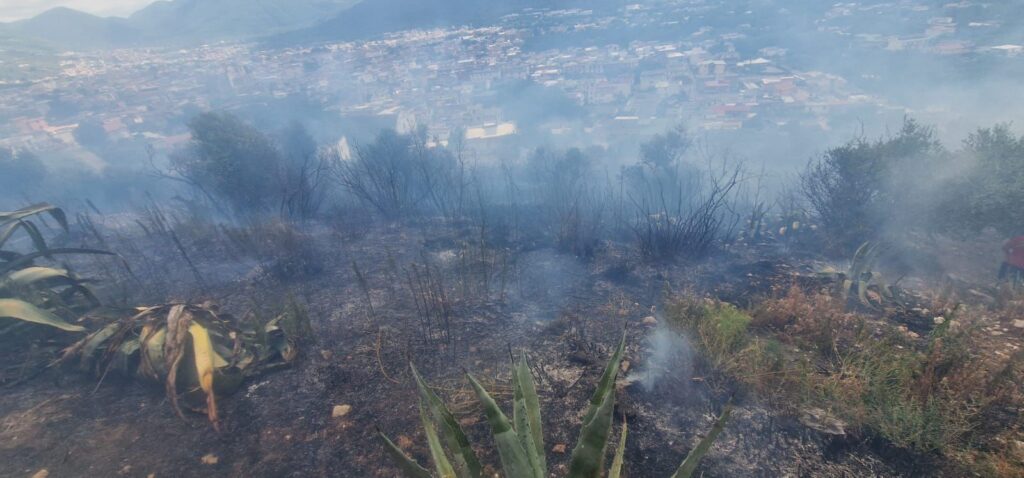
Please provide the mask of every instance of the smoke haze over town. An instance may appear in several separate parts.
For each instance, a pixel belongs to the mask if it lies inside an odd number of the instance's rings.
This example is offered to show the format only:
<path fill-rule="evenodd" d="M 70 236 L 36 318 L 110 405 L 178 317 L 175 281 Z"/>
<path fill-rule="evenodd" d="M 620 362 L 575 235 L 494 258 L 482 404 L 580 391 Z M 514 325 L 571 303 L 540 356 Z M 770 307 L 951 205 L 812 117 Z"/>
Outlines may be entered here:
<path fill-rule="evenodd" d="M 1024 2 L 981 0 L 288 0 L 0 0 L 0 357 L 0 476 L 507 476 L 690 476 L 1021 476 L 1024 472 L 1021 381 L 1024 367 Z"/>

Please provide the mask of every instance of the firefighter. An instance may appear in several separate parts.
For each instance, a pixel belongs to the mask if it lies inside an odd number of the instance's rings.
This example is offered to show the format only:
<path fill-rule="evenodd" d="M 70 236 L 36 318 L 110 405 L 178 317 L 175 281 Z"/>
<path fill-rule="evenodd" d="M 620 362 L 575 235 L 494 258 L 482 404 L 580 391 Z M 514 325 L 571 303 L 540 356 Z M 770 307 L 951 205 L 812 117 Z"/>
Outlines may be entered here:
<path fill-rule="evenodd" d="M 1024 236 L 1017 236 L 1005 241 L 1002 247 L 1005 255 L 1004 261 L 1000 267 L 999 276 L 999 280 L 1008 280 L 1015 285 L 1024 282 Z"/>

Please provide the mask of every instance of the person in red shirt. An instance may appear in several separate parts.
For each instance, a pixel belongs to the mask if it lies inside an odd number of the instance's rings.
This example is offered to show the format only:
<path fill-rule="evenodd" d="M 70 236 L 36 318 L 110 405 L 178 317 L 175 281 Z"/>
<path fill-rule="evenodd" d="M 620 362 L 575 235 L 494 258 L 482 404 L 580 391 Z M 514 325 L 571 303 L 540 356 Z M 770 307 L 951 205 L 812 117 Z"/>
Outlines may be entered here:
<path fill-rule="evenodd" d="M 1004 263 L 1000 266 L 999 279 L 1009 279 L 1015 284 L 1024 282 L 1024 236 L 1018 236 L 1005 241 L 1002 247 L 1005 255 Z"/>

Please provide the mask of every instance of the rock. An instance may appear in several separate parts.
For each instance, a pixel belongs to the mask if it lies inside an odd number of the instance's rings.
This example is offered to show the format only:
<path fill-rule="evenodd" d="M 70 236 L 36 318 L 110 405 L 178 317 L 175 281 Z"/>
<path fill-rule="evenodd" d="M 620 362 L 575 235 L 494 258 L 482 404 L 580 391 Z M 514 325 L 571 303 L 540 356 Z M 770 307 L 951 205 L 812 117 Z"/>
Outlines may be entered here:
<path fill-rule="evenodd" d="M 408 449 L 413 446 L 413 442 L 411 438 L 405 435 L 399 435 L 397 439 L 397 444 L 400 448 L 404 449 Z"/>
<path fill-rule="evenodd" d="M 553 445 L 552 452 L 560 454 L 562 454 L 566 453 L 567 445 L 562 443 L 558 443 L 560 444 Z"/>
<path fill-rule="evenodd" d="M 1024 319 L 1017 319 L 1013 321 L 1013 327 L 1018 328 L 1024 328 Z"/>
<path fill-rule="evenodd" d="M 823 433 L 831 435 L 846 435 L 845 431 L 846 423 L 830 415 L 824 410 L 817 408 L 811 408 L 802 411 L 799 421 L 804 425 L 810 428 Z"/>
<path fill-rule="evenodd" d="M 945 318 L 941 316 L 936 316 L 938 317 L 934 317 L 933 321 L 935 325 L 940 325 L 944 323 L 945 322 Z"/>
<path fill-rule="evenodd" d="M 205 455 L 201 458 L 201 462 L 205 465 L 215 465 L 219 462 L 219 458 L 215 455 L 211 453 Z"/>
<path fill-rule="evenodd" d="M 642 324 L 648 326 L 654 326 L 658 324 L 658 319 L 653 316 L 648 316 L 642 319 Z"/>
<path fill-rule="evenodd" d="M 352 407 L 349 405 L 334 405 L 332 412 L 332 418 L 338 418 L 343 417 L 349 413 L 350 413 Z"/>
<path fill-rule="evenodd" d="M 622 373 L 627 373 L 631 365 L 630 361 L 626 360 L 623 360 L 620 365 L 620 369 Z"/>
<path fill-rule="evenodd" d="M 31 478 L 46 478 L 50 475 L 47 469 L 42 469 L 33 474 Z"/>
<path fill-rule="evenodd" d="M 329 350 L 321 349 L 320 352 L 321 357 L 325 360 L 330 361 L 333 356 L 333 352 Z"/>

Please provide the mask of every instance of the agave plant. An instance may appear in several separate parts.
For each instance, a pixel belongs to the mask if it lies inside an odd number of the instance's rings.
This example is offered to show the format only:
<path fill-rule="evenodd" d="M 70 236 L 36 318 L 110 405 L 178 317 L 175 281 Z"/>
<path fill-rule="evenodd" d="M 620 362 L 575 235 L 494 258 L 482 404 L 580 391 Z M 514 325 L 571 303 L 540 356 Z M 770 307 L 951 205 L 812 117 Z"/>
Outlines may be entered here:
<path fill-rule="evenodd" d="M 851 293 L 855 293 L 862 304 L 868 307 L 874 307 L 868 297 L 868 293 L 871 287 L 875 287 L 882 298 L 890 299 L 894 297 L 892 289 L 883 279 L 880 273 L 874 270 L 879 257 L 884 250 L 883 244 L 868 241 L 862 244 L 856 251 L 850 262 L 849 268 L 844 273 L 831 270 L 824 271 L 819 274 L 835 281 L 839 284 L 839 293 L 844 301 L 850 297 Z"/>
<path fill-rule="evenodd" d="M 68 254 L 89 254 L 116 255 L 107 251 L 77 248 L 49 248 L 45 238 L 33 217 L 48 213 L 63 230 L 68 230 L 66 215 L 60 208 L 44 203 L 9 212 L 0 212 L 0 318 L 11 319 L 19 321 L 1 331 L 5 335 L 30 325 L 42 325 L 68 332 L 83 332 L 86 328 L 68 322 L 79 317 L 85 312 L 99 306 L 99 302 L 83 280 L 67 270 L 57 268 L 36 266 L 34 262 L 41 258 L 52 259 L 57 255 Z M 18 231 L 22 231 L 31 241 L 33 250 L 20 252 L 6 247 Z"/>
<path fill-rule="evenodd" d="M 522 354 L 513 364 L 513 418 L 509 419 L 484 388 L 472 375 L 467 373 L 467 378 L 484 410 L 501 460 L 501 468 L 506 478 L 543 478 L 548 476 L 538 397 L 526 356 Z M 411 365 L 420 398 L 420 412 L 435 475 L 407 455 L 382 432 L 378 432 L 388 454 L 407 478 L 482 478 L 482 467 L 458 421 L 436 394 L 429 388 L 416 369 Z M 615 382 L 626 343 L 624 336 L 605 368 L 586 412 L 578 441 L 572 453 L 568 474 L 569 478 L 598 478 L 603 476 L 607 447 L 613 424 Z M 698 463 L 722 430 L 729 414 L 727 406 L 712 430 L 686 458 L 672 478 L 691 477 Z M 621 476 L 628 425 L 624 421 L 615 455 L 607 476 L 614 478 Z"/>
<path fill-rule="evenodd" d="M 112 322 L 67 348 L 58 363 L 77 362 L 81 368 L 105 375 L 112 370 L 163 383 L 171 405 L 179 416 L 183 416 L 178 396 L 183 396 L 192 409 L 205 412 L 215 429 L 219 429 L 216 397 L 231 393 L 239 387 L 246 376 L 256 371 L 260 365 L 276 360 L 291 361 L 295 356 L 294 346 L 281 328 L 282 315 L 268 323 L 259 334 L 243 332 L 234 325 L 236 321 L 228 314 L 221 313 L 215 305 L 208 303 L 202 305 L 172 304 L 137 308 L 133 315 Z"/>

